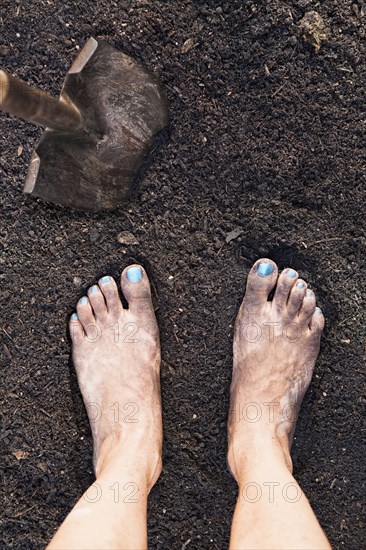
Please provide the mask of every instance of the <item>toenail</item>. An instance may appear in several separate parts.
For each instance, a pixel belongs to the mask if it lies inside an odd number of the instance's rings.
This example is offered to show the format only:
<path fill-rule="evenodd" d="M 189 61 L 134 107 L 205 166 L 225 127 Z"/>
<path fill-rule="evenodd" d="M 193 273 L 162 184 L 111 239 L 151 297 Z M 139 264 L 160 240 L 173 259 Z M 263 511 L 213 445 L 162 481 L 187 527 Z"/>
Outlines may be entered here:
<path fill-rule="evenodd" d="M 299 288 L 303 288 L 305 285 L 306 284 L 302 281 L 298 281 L 297 286 Z"/>
<path fill-rule="evenodd" d="M 137 283 L 141 282 L 143 273 L 141 267 L 137 266 L 136 267 L 132 267 L 127 270 L 127 277 L 129 281 L 133 283 Z"/>
<path fill-rule="evenodd" d="M 101 278 L 101 283 L 104 284 L 108 284 L 110 282 L 110 278 L 109 276 L 105 276 Z"/>
<path fill-rule="evenodd" d="M 258 266 L 257 270 L 257 274 L 262 277 L 265 277 L 270 275 L 274 271 L 274 267 L 273 264 L 269 263 L 260 263 Z"/>
<path fill-rule="evenodd" d="M 72 321 L 73 320 L 77 320 L 78 319 L 78 315 L 75 313 L 74 312 L 71 316 Z"/>
<path fill-rule="evenodd" d="M 99 289 L 97 285 L 95 285 L 90 288 L 90 293 L 93 294 L 97 292 L 98 292 Z"/>
<path fill-rule="evenodd" d="M 290 268 L 287 272 L 287 276 L 291 278 L 295 278 L 297 274 L 295 270 L 291 269 Z"/>
<path fill-rule="evenodd" d="M 82 305 L 86 305 L 88 301 L 87 297 L 82 297 L 80 300 L 80 304 Z"/>
<path fill-rule="evenodd" d="M 312 292 L 309 288 L 306 293 L 307 298 L 308 297 L 311 297 L 312 296 Z"/>
<path fill-rule="evenodd" d="M 316 309 L 316 313 L 318 314 L 322 314 L 322 312 L 321 308 L 317 307 Z"/>

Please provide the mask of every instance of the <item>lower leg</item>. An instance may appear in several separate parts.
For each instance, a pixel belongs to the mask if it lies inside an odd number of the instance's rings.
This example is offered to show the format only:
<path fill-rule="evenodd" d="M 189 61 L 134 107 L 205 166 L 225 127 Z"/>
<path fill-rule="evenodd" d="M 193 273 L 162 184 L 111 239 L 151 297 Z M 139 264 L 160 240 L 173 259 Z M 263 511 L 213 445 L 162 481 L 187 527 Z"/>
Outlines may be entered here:
<path fill-rule="evenodd" d="M 92 430 L 96 481 L 85 493 L 65 520 L 49 545 L 47 549 L 84 549 L 147 548 L 147 531 L 146 522 L 148 494 L 160 474 L 161 463 L 162 427 L 159 378 L 160 358 L 159 337 L 146 274 L 140 266 L 131 266 L 121 274 L 122 291 L 129 305 L 128 309 L 123 308 L 116 284 L 110 277 L 104 277 L 78 302 L 77 311 L 71 318 L 70 329 L 73 345 L 73 359 Z"/>
<path fill-rule="evenodd" d="M 49 545 L 49 549 L 71 550 L 80 549 L 89 550 L 93 549 L 122 548 L 147 548 L 147 499 L 149 488 L 146 480 L 138 472 L 123 468 L 120 464 L 115 464 L 107 462 L 105 468 L 99 474 L 95 482 L 81 498 L 67 517 Z"/>
<path fill-rule="evenodd" d="M 310 382 L 319 348 L 320 337 L 324 322 L 321 312 L 315 305 L 315 298 L 294 270 L 285 270 L 277 280 L 277 268 L 273 262 L 262 260 L 256 263 L 249 274 L 247 289 L 236 323 L 234 342 L 234 362 L 231 392 L 231 407 L 228 426 L 229 440 L 228 464 L 239 485 L 239 493 L 232 524 L 231 548 L 268 549 L 318 549 L 330 547 L 309 503 L 293 476 L 290 449 L 298 411 L 303 397 Z M 268 295 L 277 283 L 273 301 L 268 301 Z"/>
<path fill-rule="evenodd" d="M 282 451 L 272 438 L 260 441 L 248 441 L 248 447 L 250 451 L 247 456 L 242 457 L 243 462 L 237 463 L 239 492 L 232 525 L 231 542 L 231 548 L 268 549 L 315 549 L 330 548 L 327 540 L 306 497 L 294 478 Z"/>

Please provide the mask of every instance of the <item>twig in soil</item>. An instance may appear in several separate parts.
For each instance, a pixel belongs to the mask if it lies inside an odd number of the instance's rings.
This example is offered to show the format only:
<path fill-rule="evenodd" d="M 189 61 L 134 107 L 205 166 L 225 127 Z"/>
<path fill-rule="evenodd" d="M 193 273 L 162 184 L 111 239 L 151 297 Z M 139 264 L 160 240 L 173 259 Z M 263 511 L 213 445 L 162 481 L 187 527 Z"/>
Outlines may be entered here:
<path fill-rule="evenodd" d="M 45 415 L 50 418 L 52 415 L 43 409 L 41 408 L 39 408 L 39 411 Z"/>
<path fill-rule="evenodd" d="M 175 338 L 178 344 L 179 343 L 180 345 L 180 341 L 178 337 L 176 332 L 178 328 L 175 324 L 173 320 L 170 318 L 171 323 L 172 321 L 173 327 L 173 333 Z"/>
<path fill-rule="evenodd" d="M 324 239 L 316 241 L 313 242 L 308 244 L 308 245 L 302 241 L 303 246 L 307 249 L 310 247 L 315 245 L 318 244 L 330 241 L 335 241 L 343 240 L 343 238 L 341 237 L 332 237 L 330 238 Z"/>
<path fill-rule="evenodd" d="M 162 364 L 166 365 L 168 368 L 171 374 L 176 374 L 176 368 L 172 365 L 166 361 L 162 359 Z"/>
<path fill-rule="evenodd" d="M 11 361 L 13 357 L 8 348 L 5 343 L 4 345 L 3 343 L 3 347 L 6 354 Z"/>
<path fill-rule="evenodd" d="M 276 96 L 284 87 L 286 83 L 286 82 L 278 88 L 272 95 L 272 97 Z"/>
<path fill-rule="evenodd" d="M 13 343 L 14 340 L 13 339 L 6 330 L 5 328 L 2 328 L 2 330 L 5 334 Z"/>
<path fill-rule="evenodd" d="M 14 517 L 15 518 L 20 517 L 27 513 L 37 506 L 38 505 L 34 505 L 30 507 L 15 514 Z"/>
<path fill-rule="evenodd" d="M 152 288 L 153 292 L 158 300 L 159 300 L 159 294 L 158 294 L 156 286 L 153 281 L 150 281 L 150 284 Z"/>
<path fill-rule="evenodd" d="M 339 328 L 340 326 L 346 324 L 344 323 L 348 323 L 351 320 L 355 320 L 359 317 L 360 317 L 361 314 L 357 314 L 359 315 L 353 315 L 341 321 L 338 325 Z"/>

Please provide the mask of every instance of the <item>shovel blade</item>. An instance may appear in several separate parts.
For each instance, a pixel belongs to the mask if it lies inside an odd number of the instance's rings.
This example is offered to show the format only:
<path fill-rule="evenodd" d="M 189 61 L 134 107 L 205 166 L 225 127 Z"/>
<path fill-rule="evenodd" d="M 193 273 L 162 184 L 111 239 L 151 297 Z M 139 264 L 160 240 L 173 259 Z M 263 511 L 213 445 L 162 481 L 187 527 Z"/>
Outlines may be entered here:
<path fill-rule="evenodd" d="M 71 68 L 65 80 L 61 94 L 61 101 L 72 102 L 80 111 L 84 121 L 84 130 L 67 132 L 46 129 L 35 149 L 32 156 L 24 191 L 50 202 L 78 209 L 96 211 L 123 206 L 134 191 L 137 176 L 156 138 L 168 124 L 168 111 L 166 98 L 161 84 L 153 74 L 125 54 L 104 43 L 98 43 L 93 39 L 89 39 Z"/>

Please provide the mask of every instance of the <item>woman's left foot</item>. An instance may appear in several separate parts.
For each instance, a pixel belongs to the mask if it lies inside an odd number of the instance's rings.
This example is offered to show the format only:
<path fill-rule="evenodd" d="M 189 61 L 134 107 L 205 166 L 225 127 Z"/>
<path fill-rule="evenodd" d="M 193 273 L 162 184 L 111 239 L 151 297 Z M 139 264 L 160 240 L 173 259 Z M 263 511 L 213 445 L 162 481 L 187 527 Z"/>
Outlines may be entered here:
<path fill-rule="evenodd" d="M 228 425 L 229 443 L 228 462 L 233 475 L 238 479 L 238 472 L 243 470 L 242 465 L 247 463 L 248 449 L 258 448 L 258 456 L 262 455 L 263 449 L 273 448 L 284 454 L 287 465 L 291 470 L 290 448 L 300 405 L 311 380 L 316 359 L 319 352 L 321 335 L 324 325 L 324 316 L 317 306 L 314 293 L 293 269 L 285 269 L 279 276 L 276 264 L 265 257 L 255 263 L 248 276 L 246 292 L 236 320 L 233 350 L 233 371 L 231 389 L 231 404 Z M 267 297 L 275 289 L 271 302 Z"/>

